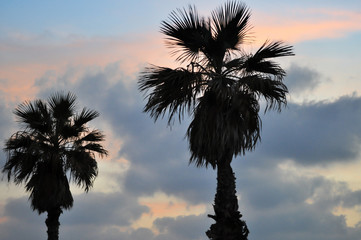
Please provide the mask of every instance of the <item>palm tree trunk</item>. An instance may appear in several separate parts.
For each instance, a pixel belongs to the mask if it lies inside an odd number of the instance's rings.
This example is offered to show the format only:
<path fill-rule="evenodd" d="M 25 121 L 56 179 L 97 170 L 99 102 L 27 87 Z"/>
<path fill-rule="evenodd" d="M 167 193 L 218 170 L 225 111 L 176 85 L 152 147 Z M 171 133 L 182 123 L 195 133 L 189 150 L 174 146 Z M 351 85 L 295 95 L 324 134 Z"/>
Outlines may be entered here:
<path fill-rule="evenodd" d="M 227 157 L 217 163 L 217 190 L 213 207 L 214 209 L 215 215 L 207 215 L 216 221 L 210 228 L 206 233 L 209 239 L 214 240 L 246 240 L 249 232 L 245 221 L 241 220 L 242 216 L 238 210 L 238 200 L 236 194 L 235 176 L 230 164 L 233 156 Z"/>
<path fill-rule="evenodd" d="M 56 207 L 47 211 L 48 215 L 46 221 L 45 221 L 47 228 L 48 240 L 58 240 L 59 238 L 59 227 L 60 225 L 59 218 L 62 211 L 60 207 Z"/>

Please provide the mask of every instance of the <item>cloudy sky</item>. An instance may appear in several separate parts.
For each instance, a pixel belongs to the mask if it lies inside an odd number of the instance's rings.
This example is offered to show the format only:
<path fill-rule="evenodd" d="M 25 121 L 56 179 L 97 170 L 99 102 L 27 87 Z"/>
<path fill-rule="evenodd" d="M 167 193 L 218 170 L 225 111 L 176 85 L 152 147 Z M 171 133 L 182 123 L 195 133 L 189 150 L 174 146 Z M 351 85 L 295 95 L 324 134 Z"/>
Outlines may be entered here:
<path fill-rule="evenodd" d="M 58 90 L 71 91 L 78 96 L 79 107 L 87 106 L 100 112 L 101 116 L 92 122 L 92 126 L 103 130 L 107 137 L 105 144 L 110 153 L 108 158 L 99 160 L 99 175 L 92 190 L 87 194 L 73 187 L 74 207 L 61 215 L 60 235 L 62 240 L 101 239 L 146 240 L 207 239 L 205 232 L 212 222 L 206 215 L 213 212 L 211 207 L 216 187 L 216 177 L 213 169 L 200 169 L 188 164 L 189 155 L 185 134 L 189 119 L 168 128 L 165 120 L 155 122 L 141 111 L 145 103 L 136 86 L 138 73 L 149 63 L 164 66 L 177 66 L 164 44 L 164 37 L 159 32 L 160 22 L 166 19 L 172 10 L 195 4 L 201 14 L 206 16 L 223 2 L 214 0 L 185 1 L 181 0 L 126 1 L 122 0 L 87 1 L 10 1 L 0 0 L 0 139 L 2 144 L 18 127 L 11 112 L 21 101 L 43 98 Z M 286 240 L 359 240 L 361 235 L 361 69 L 361 4 L 359 0 L 331 1 L 316 0 L 292 1 L 281 0 L 269 1 L 254 0 L 245 2 L 251 9 L 254 41 L 245 47 L 249 51 L 254 51 L 267 39 L 284 41 L 293 45 L 296 56 L 282 59 L 280 63 L 288 73 L 285 82 L 290 91 L 288 106 L 280 113 L 261 113 L 263 124 L 262 141 L 253 152 L 233 160 L 233 167 L 236 173 L 240 210 L 250 229 L 249 239 Z M 23 185 L 16 186 L 0 176 L 0 239 L 9 240 L 28 239 L 46 239 L 45 214 L 39 215 L 31 210 Z M 5 163 L 6 155 L 0 152 L 0 168 Z"/>

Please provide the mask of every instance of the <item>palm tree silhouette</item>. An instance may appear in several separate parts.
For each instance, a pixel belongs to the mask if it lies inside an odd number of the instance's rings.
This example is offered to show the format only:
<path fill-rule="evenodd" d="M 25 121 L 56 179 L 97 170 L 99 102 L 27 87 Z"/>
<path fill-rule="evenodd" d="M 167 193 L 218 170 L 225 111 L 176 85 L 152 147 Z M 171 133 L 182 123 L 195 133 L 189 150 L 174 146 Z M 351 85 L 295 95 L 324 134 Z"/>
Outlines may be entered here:
<path fill-rule="evenodd" d="M 253 149 L 260 138 L 261 120 L 259 116 L 260 104 L 260 98 L 265 100 L 265 112 L 271 109 L 280 110 L 287 102 L 286 98 L 287 88 L 282 82 L 286 73 L 272 58 L 294 55 L 291 47 L 279 41 L 272 42 L 267 41 L 253 54 L 246 53 L 241 46 L 248 41 L 250 27 L 249 23 L 250 11 L 244 4 L 236 1 L 229 1 L 211 13 L 211 17 L 205 18 L 199 16 L 195 7 L 190 5 L 188 9 L 178 9 L 170 14 L 169 19 L 161 23 L 161 32 L 167 36 L 166 44 L 173 49 L 172 54 L 177 56 L 176 60 L 187 66 L 174 69 L 152 65 L 140 74 L 138 82 L 140 91 L 146 92 L 147 102 L 143 110 L 156 120 L 168 113 L 168 124 L 172 124 L 177 116 L 180 122 L 187 111 L 191 116 L 192 120 L 187 131 L 187 136 L 191 153 L 190 162 L 199 167 L 203 166 L 217 168 L 217 191 L 215 197 L 214 207 L 215 215 L 207 215 L 216 221 L 206 233 L 210 239 L 219 240 L 247 239 L 249 231 L 238 209 L 238 201 L 236 195 L 235 177 L 231 165 L 233 157 Z"/>
<path fill-rule="evenodd" d="M 63 209 L 70 209 L 73 204 L 73 198 L 69 186 L 69 179 L 87 191 L 91 188 L 98 171 L 94 153 L 98 153 L 102 157 L 107 155 L 107 151 L 99 143 L 104 140 L 104 136 L 98 129 L 90 130 L 85 124 L 99 116 L 98 112 L 84 108 L 79 114 L 75 112 L 76 97 L 72 94 L 55 93 L 47 101 L 39 100 L 32 102 L 27 101 L 19 105 L 14 112 L 19 122 L 23 125 L 23 129 L 12 135 L 7 141 L 4 150 L 8 153 L 7 161 L 2 171 L 7 174 L 9 182 L 12 177 L 16 184 L 25 183 L 25 189 L 30 193 L 31 207 L 39 213 L 48 212 L 46 221 L 48 240 L 57 240 L 59 236 L 59 217 Z"/>

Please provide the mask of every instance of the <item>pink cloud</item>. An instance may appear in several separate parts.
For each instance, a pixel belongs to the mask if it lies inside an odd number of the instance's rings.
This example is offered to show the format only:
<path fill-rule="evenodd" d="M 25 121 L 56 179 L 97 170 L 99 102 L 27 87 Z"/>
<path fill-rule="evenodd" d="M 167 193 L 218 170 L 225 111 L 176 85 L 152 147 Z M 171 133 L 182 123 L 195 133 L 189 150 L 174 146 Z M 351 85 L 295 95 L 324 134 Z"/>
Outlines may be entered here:
<path fill-rule="evenodd" d="M 11 96 L 16 96 L 21 100 L 31 97 L 36 93 L 37 89 L 34 85 L 35 79 L 42 77 L 49 69 L 57 74 L 65 72 L 66 68 L 70 66 L 95 66 L 104 67 L 110 63 L 120 62 L 125 73 L 134 75 L 142 69 L 146 63 L 173 67 L 178 65 L 169 54 L 169 50 L 164 44 L 164 36 L 157 32 L 153 33 L 144 32 L 125 36 L 111 37 L 97 37 L 89 38 L 71 35 L 67 37 L 53 35 L 49 33 L 30 36 L 23 34 L 11 34 L 7 40 L 1 40 L 0 79 L 0 90 Z M 254 26 L 256 44 L 263 43 L 266 39 L 281 40 L 292 43 L 323 38 L 339 38 L 356 31 L 361 31 L 361 13 L 357 12 L 313 9 L 308 10 L 288 12 L 282 15 L 269 15 L 268 13 L 254 12 L 251 22 Z"/>
<path fill-rule="evenodd" d="M 137 228 L 140 227 L 147 227 L 152 228 L 153 221 L 158 218 L 169 217 L 185 216 L 190 215 L 197 215 L 202 214 L 206 211 L 206 207 L 204 204 L 192 205 L 189 204 L 183 200 L 177 198 L 173 196 L 169 196 L 163 193 L 157 192 L 153 196 L 149 197 L 142 197 L 139 199 L 139 203 L 149 208 L 149 212 L 143 214 L 140 219 L 133 223 L 133 227 Z"/>
<path fill-rule="evenodd" d="M 155 35 L 144 34 L 139 36 L 103 38 L 73 39 L 62 42 L 43 41 L 40 45 L 38 41 L 31 42 L 28 37 L 14 38 L 9 40 L 3 44 L 0 50 L 2 57 L 0 61 L 0 89 L 9 96 L 22 100 L 32 97 L 36 93 L 37 89 L 34 85 L 36 79 L 41 78 L 46 72 L 51 71 L 61 75 L 69 67 L 86 68 L 90 66 L 104 67 L 111 63 L 117 62 L 121 62 L 122 69 L 125 74 L 134 75 L 140 70 L 146 62 L 162 65 L 166 63 L 170 58 L 167 50 L 162 43 L 162 38 Z M 39 37 L 35 37 L 32 39 L 39 39 Z"/>
<path fill-rule="evenodd" d="M 8 218 L 6 217 L 0 217 L 0 224 L 2 224 L 8 221 Z"/>
<path fill-rule="evenodd" d="M 282 15 L 277 16 L 273 15 L 271 16 L 266 13 L 259 13 L 254 16 L 256 37 L 260 42 L 263 39 L 271 39 L 284 40 L 290 42 L 298 42 L 317 39 L 328 38 L 338 38 L 343 37 L 352 32 L 361 31 L 361 12 L 340 11 L 332 10 L 313 9 L 311 10 L 288 12 Z"/>

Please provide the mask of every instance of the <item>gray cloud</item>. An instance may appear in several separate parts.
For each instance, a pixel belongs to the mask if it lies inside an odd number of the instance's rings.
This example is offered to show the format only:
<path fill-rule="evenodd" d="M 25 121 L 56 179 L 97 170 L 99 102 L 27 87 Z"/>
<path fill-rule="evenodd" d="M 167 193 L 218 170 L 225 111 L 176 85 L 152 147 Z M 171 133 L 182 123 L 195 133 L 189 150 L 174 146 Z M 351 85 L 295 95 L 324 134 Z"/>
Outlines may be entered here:
<path fill-rule="evenodd" d="M 361 199 L 359 199 L 359 191 L 353 191 L 344 183 L 331 180 L 318 176 L 303 176 L 302 174 L 280 169 L 277 165 L 263 169 L 257 169 L 246 167 L 235 166 L 237 178 L 237 189 L 240 196 L 240 207 L 246 221 L 250 230 L 250 239 L 289 240 L 289 239 L 296 240 L 306 239 L 315 240 L 320 239 L 324 240 L 329 239 L 357 239 L 361 230 L 360 226 L 353 228 L 347 226 L 345 216 L 337 216 L 332 213 L 337 206 L 352 207 L 357 205 L 361 206 Z M 347 201 L 349 205 L 345 204 Z"/>
<path fill-rule="evenodd" d="M 149 212 L 146 206 L 139 205 L 138 201 L 128 194 L 114 193 L 110 194 L 94 193 L 89 192 L 88 194 L 74 195 L 74 207 L 69 211 L 64 211 L 60 218 L 60 233 L 61 239 L 100 239 L 101 235 L 99 233 L 109 228 L 129 227 L 133 221 L 139 218 L 142 213 Z M 0 235 L 1 239 L 25 239 L 29 231 L 30 232 L 29 239 L 44 239 L 46 236 L 46 227 L 45 225 L 46 213 L 39 215 L 31 210 L 30 205 L 26 198 L 21 198 L 17 199 L 9 199 L 4 208 L 4 217 L 8 220 L 4 223 L 0 223 Z M 90 234 L 98 231 L 98 238 L 90 238 Z M 93 230 L 86 232 L 80 231 L 83 229 Z M 79 236 L 79 238 L 73 238 L 70 236 Z M 111 231 L 108 233 L 111 235 Z"/>
<path fill-rule="evenodd" d="M 90 193 L 75 196 L 74 201 L 74 205 L 70 212 L 65 210 L 61 220 L 68 225 L 107 225 L 107 224 L 119 226 L 129 226 L 132 222 L 140 217 L 142 213 L 145 213 L 149 211 L 148 207 L 140 205 L 135 197 L 128 194 L 116 193 L 107 194 L 101 193 Z"/>
<path fill-rule="evenodd" d="M 361 190 L 357 190 L 359 191 L 349 192 L 349 193 L 343 200 L 343 205 L 346 207 L 353 207 L 357 205 L 360 205 L 361 201 Z"/>
<path fill-rule="evenodd" d="M 4 207 L 4 213 L 3 217 L 7 220 L 0 223 L 0 239 L 12 240 L 25 239 L 46 239 L 45 215 L 39 215 L 31 210 L 29 203 L 26 198 L 21 198 L 19 199 L 8 199 L 8 203 Z"/>
<path fill-rule="evenodd" d="M 281 161 L 285 159 L 292 159 L 304 165 L 320 165 L 335 162 L 348 162 L 356 160 L 360 153 L 361 137 L 361 98 L 356 96 L 344 96 L 333 102 L 318 102 L 301 105 L 291 103 L 281 114 L 275 113 L 267 113 L 263 118 L 262 142 L 258 146 L 254 154 L 248 154 L 253 157 L 269 158 Z"/>
<path fill-rule="evenodd" d="M 297 95 L 305 91 L 311 91 L 317 87 L 320 84 L 321 80 L 321 75 L 315 70 L 311 69 L 307 67 L 303 67 L 295 64 L 292 64 L 287 70 L 287 75 L 285 79 L 285 83 L 287 86 L 291 94 L 295 94 Z"/>
<path fill-rule="evenodd" d="M 286 209 L 277 209 L 277 211 L 272 214 L 265 214 L 261 217 L 257 218 L 256 222 L 248 221 L 248 224 L 252 226 L 250 239 L 289 240 L 300 240 L 304 239 L 315 240 L 326 240 L 353 239 L 355 240 L 359 238 L 360 228 L 349 228 L 347 227 L 343 216 L 336 216 L 330 213 L 321 212 L 316 208 L 312 206 L 307 206 L 299 204 Z"/>
<path fill-rule="evenodd" d="M 1 90 L 0 93 L 0 141 L 2 145 L 9 137 L 10 137 L 13 132 L 11 131 L 14 129 L 15 123 L 13 122 L 13 118 L 12 114 L 13 108 L 16 105 L 12 102 L 9 102 L 5 100 L 5 95 Z M 0 153 L 0 167 L 1 169 L 3 165 L 4 167 L 6 157 L 4 152 L 2 150 L 3 146 L 1 146 Z"/>
<path fill-rule="evenodd" d="M 211 222 L 206 215 L 192 215 L 188 216 L 181 216 L 174 218 L 168 218 L 170 217 L 156 219 L 154 222 L 155 225 L 160 232 L 160 235 L 156 239 L 158 240 L 175 239 L 185 239 L 189 240 L 194 239 L 192 240 L 206 239 L 205 231 L 209 229 Z"/>

